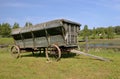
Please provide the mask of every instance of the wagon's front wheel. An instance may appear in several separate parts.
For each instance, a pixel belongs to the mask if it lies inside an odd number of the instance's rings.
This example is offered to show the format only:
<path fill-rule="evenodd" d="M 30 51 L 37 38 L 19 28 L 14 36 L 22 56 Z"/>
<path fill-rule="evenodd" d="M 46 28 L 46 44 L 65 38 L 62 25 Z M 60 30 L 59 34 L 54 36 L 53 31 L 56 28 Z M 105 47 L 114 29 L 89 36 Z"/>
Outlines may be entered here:
<path fill-rule="evenodd" d="M 46 57 L 48 61 L 52 61 L 50 60 L 52 59 L 56 61 L 59 61 L 61 57 L 61 51 L 59 47 L 57 45 L 53 44 L 51 45 L 47 48 L 46 49 Z"/>
<path fill-rule="evenodd" d="M 11 55 L 16 58 L 19 58 L 20 56 L 20 48 L 17 46 L 15 45 L 11 47 Z"/>

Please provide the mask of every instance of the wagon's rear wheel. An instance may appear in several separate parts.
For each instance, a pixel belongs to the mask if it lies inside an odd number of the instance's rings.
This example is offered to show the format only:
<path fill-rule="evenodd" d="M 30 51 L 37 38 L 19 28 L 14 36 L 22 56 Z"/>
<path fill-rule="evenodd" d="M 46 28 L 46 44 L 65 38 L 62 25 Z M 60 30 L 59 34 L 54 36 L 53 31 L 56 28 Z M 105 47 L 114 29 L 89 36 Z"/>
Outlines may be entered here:
<path fill-rule="evenodd" d="M 20 56 L 20 48 L 17 46 L 15 45 L 11 47 L 11 55 L 16 58 L 19 58 Z"/>
<path fill-rule="evenodd" d="M 46 57 L 48 61 L 55 60 L 55 61 L 59 61 L 61 57 L 61 51 L 59 47 L 57 45 L 53 44 L 49 46 L 46 50 Z"/>

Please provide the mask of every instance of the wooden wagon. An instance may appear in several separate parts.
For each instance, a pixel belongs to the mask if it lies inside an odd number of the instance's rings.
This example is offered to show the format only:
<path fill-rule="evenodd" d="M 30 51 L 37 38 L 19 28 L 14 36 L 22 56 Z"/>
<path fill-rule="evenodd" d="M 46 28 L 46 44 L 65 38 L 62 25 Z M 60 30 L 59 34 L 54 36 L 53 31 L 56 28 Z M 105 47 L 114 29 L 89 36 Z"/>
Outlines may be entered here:
<path fill-rule="evenodd" d="M 15 45 L 11 47 L 12 55 L 16 57 L 16 58 L 20 57 L 20 54 L 22 50 L 31 51 L 31 52 L 38 51 L 44 51 L 46 55 L 48 61 L 49 59 L 49 55 L 54 55 L 54 56 L 58 62 L 58 60 L 59 60 L 63 51 L 69 52 L 70 50 L 78 47 L 77 40 L 78 33 L 80 29 L 81 24 L 71 21 L 63 19 L 57 19 L 59 20 L 55 20 L 39 24 L 32 26 L 25 27 L 16 29 L 13 29 L 11 35 L 13 36 L 15 43 Z"/>
<path fill-rule="evenodd" d="M 43 50 L 46 54 L 47 59 L 49 60 L 49 54 L 51 54 L 55 56 L 57 61 L 59 60 L 61 56 L 61 52 L 66 51 L 68 51 L 74 48 L 77 48 L 78 47 L 77 42 L 77 36 L 80 29 L 80 24 L 75 22 L 63 19 L 57 19 L 59 20 L 55 20 L 39 24 L 32 26 L 26 27 L 15 29 L 13 29 L 11 35 L 13 36 L 15 43 L 15 45 L 11 47 L 11 49 L 13 56 L 17 57 L 16 58 L 20 57 L 20 52 L 23 50 L 35 52 L 33 51 L 39 51 Z"/>
<path fill-rule="evenodd" d="M 11 47 L 11 51 L 12 55 L 16 58 L 18 58 L 22 55 L 20 55 L 21 51 L 31 51 L 34 55 L 34 51 L 43 51 L 45 53 L 47 60 L 50 60 L 51 56 L 57 61 L 60 60 L 61 56 L 61 54 L 65 53 L 70 52 L 78 54 L 80 54 L 92 57 L 96 59 L 102 60 L 105 61 L 109 61 L 111 60 L 101 57 L 97 56 L 82 52 L 78 50 L 75 50 L 75 48 L 78 48 L 78 43 L 77 39 L 78 33 L 80 29 L 81 24 L 71 21 L 63 19 L 57 19 L 59 20 L 55 20 L 39 24 L 32 26 L 25 27 L 16 29 L 13 29 L 11 35 L 13 36 L 15 44 Z"/>

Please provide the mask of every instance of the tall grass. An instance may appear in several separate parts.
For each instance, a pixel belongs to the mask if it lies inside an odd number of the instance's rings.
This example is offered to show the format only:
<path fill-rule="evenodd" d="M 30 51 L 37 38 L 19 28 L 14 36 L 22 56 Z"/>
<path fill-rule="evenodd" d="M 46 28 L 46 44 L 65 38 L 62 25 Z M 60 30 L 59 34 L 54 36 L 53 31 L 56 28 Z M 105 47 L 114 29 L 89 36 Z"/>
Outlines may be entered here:
<path fill-rule="evenodd" d="M 13 44 L 14 42 L 13 38 L 0 38 L 0 44 L 8 44 L 6 45 L 10 44 Z"/>
<path fill-rule="evenodd" d="M 31 52 L 23 53 L 21 53 L 22 57 L 22 58 L 17 59 L 13 58 L 10 54 L 10 48 L 0 48 L 0 79 L 120 79 L 120 52 L 119 50 L 107 49 L 91 49 L 90 48 L 89 53 L 99 56 L 100 56 L 114 60 L 110 62 L 107 62 L 96 60 L 93 58 L 81 55 L 78 55 L 74 56 L 70 54 L 70 55 L 62 57 L 61 61 L 57 62 L 46 63 L 46 60 L 45 55 L 42 55 L 36 54 L 33 56 Z M 13 39 L 11 38 L 0 38 L 0 44 L 13 44 Z M 116 40 L 112 41 L 110 39 L 109 42 L 117 42 Z M 99 39 L 97 42 L 102 42 Z M 103 40 L 103 41 L 108 42 L 107 40 Z M 95 42 L 94 40 L 93 43 Z"/>
<path fill-rule="evenodd" d="M 31 52 L 23 53 L 21 53 L 22 57 L 22 58 L 17 59 L 13 58 L 10 54 L 10 52 L 8 48 L 0 49 L 0 79 L 120 79 L 120 51 L 114 51 L 110 49 L 109 50 L 103 49 L 93 49 L 89 50 L 89 53 L 100 56 L 112 59 L 114 61 L 110 62 L 107 62 L 96 60 L 92 58 L 81 55 L 78 55 L 71 57 L 72 56 L 64 57 L 60 60 L 62 61 L 56 62 L 46 63 L 46 58 L 42 55 L 43 56 L 37 54 L 33 56 L 32 56 Z"/>

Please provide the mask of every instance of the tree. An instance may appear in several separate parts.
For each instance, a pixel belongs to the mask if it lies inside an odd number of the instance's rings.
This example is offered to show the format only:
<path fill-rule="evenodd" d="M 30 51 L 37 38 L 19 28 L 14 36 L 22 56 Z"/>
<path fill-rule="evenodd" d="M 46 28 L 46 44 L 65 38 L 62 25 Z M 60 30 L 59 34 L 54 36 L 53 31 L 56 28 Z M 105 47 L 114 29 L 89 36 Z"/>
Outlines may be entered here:
<path fill-rule="evenodd" d="M 96 34 L 100 37 L 98 38 L 102 39 L 106 38 L 106 34 L 105 29 L 106 28 L 100 27 L 96 29 Z"/>
<path fill-rule="evenodd" d="M 111 26 L 107 28 L 107 38 L 110 39 L 114 38 L 114 31 L 112 27 Z"/>
<path fill-rule="evenodd" d="M 2 29 L 1 31 L 2 27 L 0 23 L 0 36 L 1 38 L 1 33 Z"/>
<path fill-rule="evenodd" d="M 12 28 L 14 29 L 19 28 L 19 24 L 15 22 Z"/>
<path fill-rule="evenodd" d="M 106 28 L 102 28 L 101 30 L 101 34 L 100 39 L 102 39 L 106 38 L 105 29 Z"/>
<path fill-rule="evenodd" d="M 30 22 L 26 22 L 25 25 L 25 27 L 31 27 L 32 25 L 32 23 Z"/>
<path fill-rule="evenodd" d="M 92 31 L 92 39 L 95 39 L 96 37 L 96 31 L 95 26 Z"/>
<path fill-rule="evenodd" d="M 0 32 L 2 33 L 0 33 L 2 36 L 3 37 L 9 37 L 11 32 L 11 27 L 9 23 L 3 23 L 1 26 L 1 31 Z"/>
<path fill-rule="evenodd" d="M 85 25 L 83 31 L 83 37 L 84 39 L 89 36 L 89 30 L 87 25 Z"/>
<path fill-rule="evenodd" d="M 115 26 L 115 33 L 118 35 L 120 35 L 120 26 Z"/>

